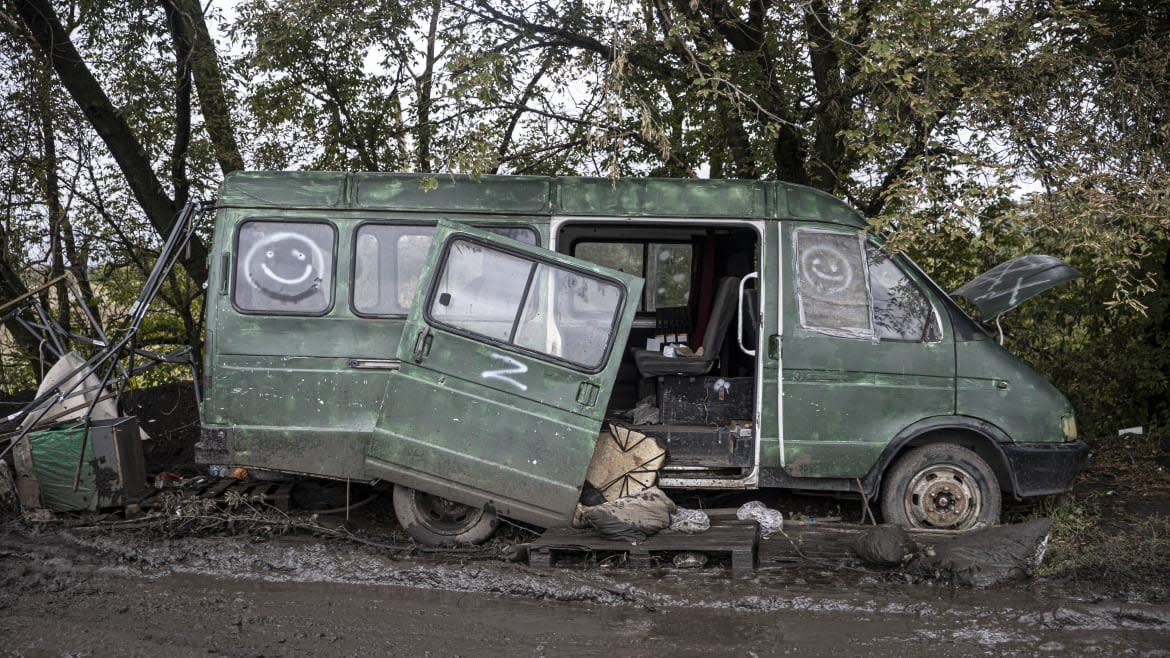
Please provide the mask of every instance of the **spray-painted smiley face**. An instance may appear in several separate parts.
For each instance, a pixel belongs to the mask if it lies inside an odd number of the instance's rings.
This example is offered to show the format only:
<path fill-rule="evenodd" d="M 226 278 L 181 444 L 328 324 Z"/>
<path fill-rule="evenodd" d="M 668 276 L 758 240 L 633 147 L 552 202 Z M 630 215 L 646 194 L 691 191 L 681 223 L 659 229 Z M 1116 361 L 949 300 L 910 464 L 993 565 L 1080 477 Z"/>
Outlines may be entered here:
<path fill-rule="evenodd" d="M 805 249 L 801 255 L 801 264 L 802 278 L 822 294 L 832 294 L 848 289 L 852 282 L 854 274 L 853 266 L 847 258 L 836 249 L 830 246 L 818 245 Z"/>
<path fill-rule="evenodd" d="M 324 275 L 324 254 L 318 245 L 307 236 L 289 231 L 281 231 L 266 236 L 256 242 L 248 252 L 244 259 L 248 280 L 258 289 L 270 296 L 282 299 L 295 300 L 305 297 L 320 288 Z"/>

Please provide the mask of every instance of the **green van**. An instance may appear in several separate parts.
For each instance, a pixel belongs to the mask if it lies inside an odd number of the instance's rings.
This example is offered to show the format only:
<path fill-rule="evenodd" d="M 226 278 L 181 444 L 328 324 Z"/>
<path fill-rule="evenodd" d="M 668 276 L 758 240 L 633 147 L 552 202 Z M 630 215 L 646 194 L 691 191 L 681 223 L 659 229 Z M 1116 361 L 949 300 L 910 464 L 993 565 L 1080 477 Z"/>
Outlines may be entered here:
<path fill-rule="evenodd" d="M 743 490 L 767 487 L 878 496 L 885 520 L 911 527 L 958 529 L 997 522 L 1003 495 L 1023 498 L 1066 491 L 1087 458 L 1068 400 L 1005 349 L 906 257 L 886 255 L 858 213 L 830 195 L 787 183 L 762 181 L 429 176 L 409 174 L 254 172 L 228 175 L 218 197 L 209 283 L 198 461 L 338 479 L 393 483 L 396 514 L 416 539 L 435 544 L 476 542 L 488 538 L 502 515 L 547 528 L 569 523 L 603 422 L 630 426 L 658 440 L 668 453 L 659 484 L 666 488 Z M 1009 261 L 960 289 L 988 323 L 1035 293 L 1078 274 L 1056 259 L 1040 256 Z"/>

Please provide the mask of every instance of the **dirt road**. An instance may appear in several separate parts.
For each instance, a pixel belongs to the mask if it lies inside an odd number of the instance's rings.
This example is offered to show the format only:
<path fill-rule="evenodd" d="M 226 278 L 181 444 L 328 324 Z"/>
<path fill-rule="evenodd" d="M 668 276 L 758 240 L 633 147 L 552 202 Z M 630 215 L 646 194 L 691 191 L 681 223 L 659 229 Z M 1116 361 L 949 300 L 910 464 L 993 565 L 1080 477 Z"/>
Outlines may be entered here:
<path fill-rule="evenodd" d="M 537 569 L 493 560 L 460 560 L 458 556 L 394 559 L 378 549 L 311 537 L 284 537 L 259 541 L 246 535 L 161 539 L 133 534 L 52 529 L 38 532 L 13 523 L 0 531 L 0 651 L 12 655 L 464 655 L 831 655 L 835 656 L 1104 655 L 1170 655 L 1170 607 L 1142 603 L 1082 600 L 1066 586 L 1043 585 L 990 591 L 898 583 L 882 577 L 803 566 L 767 569 L 737 577 L 724 570 Z"/>

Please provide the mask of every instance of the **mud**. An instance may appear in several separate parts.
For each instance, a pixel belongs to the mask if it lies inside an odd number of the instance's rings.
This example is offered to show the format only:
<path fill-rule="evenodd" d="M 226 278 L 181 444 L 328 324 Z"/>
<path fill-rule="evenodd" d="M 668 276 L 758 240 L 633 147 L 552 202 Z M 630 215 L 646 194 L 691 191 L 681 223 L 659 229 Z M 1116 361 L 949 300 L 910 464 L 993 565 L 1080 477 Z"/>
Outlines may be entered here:
<path fill-rule="evenodd" d="M 885 576 L 801 565 L 760 570 L 749 576 L 733 576 L 725 569 L 639 571 L 593 568 L 539 570 L 478 554 L 473 558 L 454 553 L 400 558 L 378 548 L 301 535 L 261 538 L 252 535 L 167 538 L 143 532 L 29 527 L 11 522 L 0 531 L 0 632 L 5 652 L 18 655 L 118 655 L 213 653 L 232 655 L 368 654 L 423 655 L 545 654 L 698 655 L 1035 655 L 1039 654 L 1170 655 L 1170 607 L 1148 603 L 1085 599 L 1064 585 L 1039 583 L 1025 589 L 979 590 L 901 583 Z"/>
<path fill-rule="evenodd" d="M 630 570 L 592 559 L 567 568 L 537 569 L 503 560 L 507 546 L 536 536 L 525 526 L 509 525 L 483 549 L 429 553 L 414 549 L 382 496 L 348 521 L 329 515 L 314 521 L 341 532 L 314 531 L 296 523 L 171 519 L 161 524 L 94 526 L 94 519 L 61 516 L 49 523 L 0 522 L 0 654 L 15 655 L 535 655 L 736 655 L 889 656 L 1170 655 L 1170 599 L 1165 572 L 1103 585 L 1104 580 L 1039 580 L 993 589 L 964 588 L 910 577 L 896 570 L 867 570 L 833 560 L 807 560 L 736 576 L 724 568 Z M 148 472 L 200 473 L 189 452 L 197 432 L 187 390 L 180 385 L 126 402 L 154 437 L 148 447 Z M 861 518 L 857 504 L 786 497 L 773 491 L 752 493 L 791 518 Z M 293 501 L 307 511 L 344 506 L 344 492 L 327 483 L 294 491 Z M 687 507 L 733 507 L 743 502 L 744 493 L 675 498 Z M 1169 497 L 1125 498 L 1164 518 Z M 1113 480 L 1093 481 L 1104 492 L 1121 491 Z M 355 489 L 352 500 L 365 500 L 372 491 Z"/>

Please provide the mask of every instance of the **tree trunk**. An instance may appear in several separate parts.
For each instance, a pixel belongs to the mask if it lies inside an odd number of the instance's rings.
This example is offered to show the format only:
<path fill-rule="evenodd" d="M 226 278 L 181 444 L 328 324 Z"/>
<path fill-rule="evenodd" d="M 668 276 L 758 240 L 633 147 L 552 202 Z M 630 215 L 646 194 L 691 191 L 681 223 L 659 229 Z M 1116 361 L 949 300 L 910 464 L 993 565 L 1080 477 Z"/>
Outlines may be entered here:
<path fill-rule="evenodd" d="M 38 63 L 36 78 L 36 96 L 40 105 L 41 156 L 40 161 L 41 189 L 48 215 L 50 262 L 49 280 L 60 277 L 66 270 L 63 249 L 63 226 L 65 222 L 65 211 L 61 204 L 56 147 L 56 137 L 51 99 L 51 74 L 43 64 Z M 63 279 L 54 286 L 55 308 L 47 308 L 48 313 L 55 309 L 58 322 L 68 332 L 71 327 L 71 307 L 67 281 Z"/>
<path fill-rule="evenodd" d="M 845 129 L 848 115 L 848 102 L 834 36 L 829 29 L 832 18 L 824 0 L 813 0 L 804 7 L 804 22 L 809 44 L 809 56 L 817 102 L 813 151 L 808 163 L 810 185 L 833 194 L 838 183 L 838 170 L 846 148 L 840 134 Z"/>
<path fill-rule="evenodd" d="M 419 92 L 418 109 L 418 124 L 417 128 L 418 140 L 418 172 L 432 172 L 431 143 L 434 128 L 431 121 L 431 112 L 434 66 L 436 59 L 435 52 L 438 22 L 441 9 L 441 0 L 431 0 L 431 13 L 427 37 L 425 67 L 418 79 Z"/>
<path fill-rule="evenodd" d="M 14 253 L 3 225 L 0 223 L 0 317 L 6 313 L 5 305 L 14 300 L 28 294 L 29 290 L 8 258 L 9 254 Z M 28 359 L 28 364 L 34 381 L 39 382 L 39 377 L 44 367 L 39 355 L 39 341 L 15 322 L 9 321 L 3 325 L 11 335 L 21 353 Z"/>
<path fill-rule="evenodd" d="M 171 156 L 171 179 L 174 192 L 176 206 L 183 206 L 189 199 L 190 183 L 186 174 L 186 155 L 189 147 L 191 134 L 191 43 L 189 38 L 191 34 L 184 24 L 184 19 L 170 3 L 163 5 L 175 50 L 176 65 L 175 74 L 175 130 Z"/>
<path fill-rule="evenodd" d="M 245 168 L 243 159 L 240 153 L 223 83 L 223 77 L 215 47 L 211 39 L 204 14 L 197 0 L 167 0 L 163 3 L 169 13 L 173 10 L 178 14 L 182 37 L 186 42 L 189 53 L 190 71 L 193 76 L 205 128 L 211 141 L 221 170 L 225 174 Z"/>

